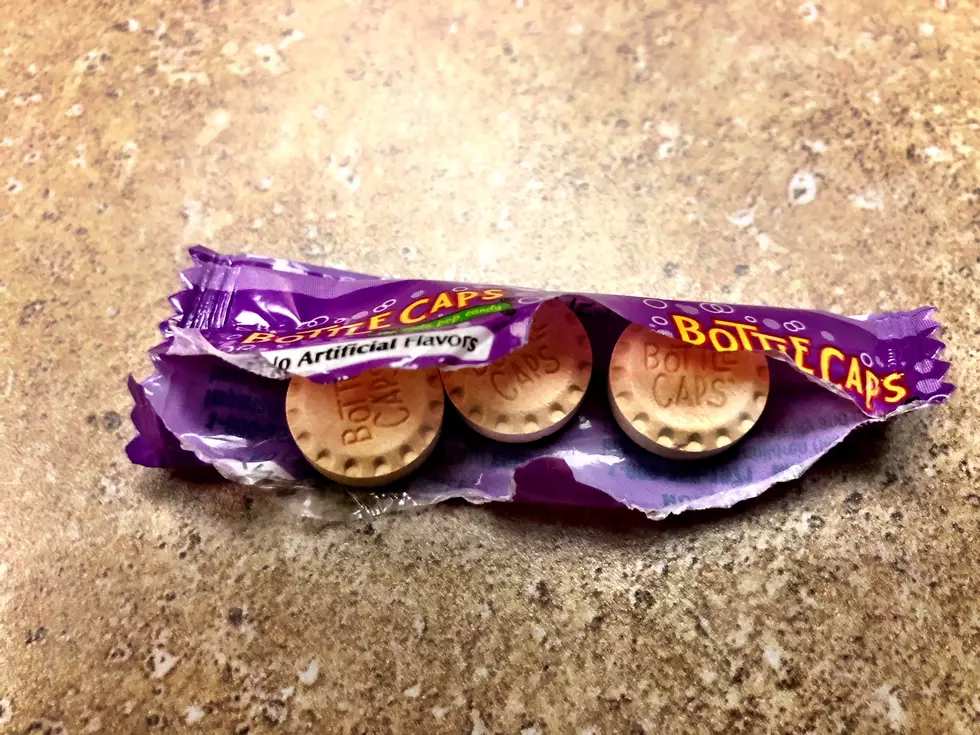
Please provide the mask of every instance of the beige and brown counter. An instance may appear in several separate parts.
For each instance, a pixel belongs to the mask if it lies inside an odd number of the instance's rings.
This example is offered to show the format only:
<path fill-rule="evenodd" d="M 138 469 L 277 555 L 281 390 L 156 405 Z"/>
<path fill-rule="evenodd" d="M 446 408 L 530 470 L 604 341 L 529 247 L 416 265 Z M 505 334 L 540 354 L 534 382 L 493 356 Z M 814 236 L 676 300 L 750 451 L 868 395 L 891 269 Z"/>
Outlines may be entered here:
<path fill-rule="evenodd" d="M 980 12 L 968 1 L 566 3 L 226 1 L 25 3 L 6 1 L 0 11 L 0 733 L 546 733 L 977 732 L 980 728 L 980 453 L 977 446 L 980 358 Z M 188 246 L 194 243 L 399 275 L 804 306 L 850 313 L 938 305 L 959 390 L 949 405 L 853 436 L 805 477 L 734 509 L 654 524 L 629 515 L 449 506 L 365 525 L 318 528 L 282 520 L 261 494 L 129 466 L 127 373 L 142 377 Z"/>

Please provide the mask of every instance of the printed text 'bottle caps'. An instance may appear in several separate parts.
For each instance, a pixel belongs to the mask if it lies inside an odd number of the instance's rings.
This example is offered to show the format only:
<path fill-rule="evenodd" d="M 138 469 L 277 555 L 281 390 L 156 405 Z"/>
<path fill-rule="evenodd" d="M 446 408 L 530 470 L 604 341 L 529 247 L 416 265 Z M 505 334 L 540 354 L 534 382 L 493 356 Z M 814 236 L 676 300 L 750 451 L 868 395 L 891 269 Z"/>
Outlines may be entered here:
<path fill-rule="evenodd" d="M 746 351 L 722 352 L 695 346 L 632 324 L 624 332 L 613 350 L 609 374 L 609 397 L 615 419 L 631 439 L 649 451 L 671 458 L 699 458 L 719 452 L 742 438 L 758 420 L 765 406 L 769 391 L 769 373 L 767 359 L 763 353 Z"/>
<path fill-rule="evenodd" d="M 534 316 L 527 344 L 486 367 L 442 371 L 442 378 L 450 399 L 470 427 L 487 437 L 504 442 L 528 442 L 544 437 L 556 431 L 569 421 L 581 403 L 592 372 L 592 353 L 587 334 L 581 322 L 568 306 L 556 299 L 540 304 Z"/>
<path fill-rule="evenodd" d="M 347 485 L 369 487 L 384 485 L 405 476 L 419 466 L 432 451 L 440 432 L 444 408 L 444 397 L 437 370 L 399 370 L 386 368 L 368 370 L 353 378 L 328 384 L 317 384 L 300 377 L 293 378 L 287 391 L 286 409 L 289 428 L 304 456 L 325 476 Z"/>

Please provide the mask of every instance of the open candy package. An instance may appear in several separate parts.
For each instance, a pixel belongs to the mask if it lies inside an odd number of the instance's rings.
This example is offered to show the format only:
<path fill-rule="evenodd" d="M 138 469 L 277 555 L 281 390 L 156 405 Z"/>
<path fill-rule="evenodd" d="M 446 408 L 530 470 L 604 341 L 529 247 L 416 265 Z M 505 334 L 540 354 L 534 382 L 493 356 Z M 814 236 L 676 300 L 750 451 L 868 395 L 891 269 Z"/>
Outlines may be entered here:
<path fill-rule="evenodd" d="M 155 372 L 141 383 L 130 377 L 137 437 L 126 448 L 131 461 L 151 467 L 212 467 L 234 482 L 275 488 L 306 516 L 361 517 L 453 499 L 629 507 L 656 518 L 692 509 L 727 507 L 801 474 L 856 427 L 945 401 L 952 391 L 933 308 L 850 317 L 809 310 L 598 294 L 558 293 L 515 287 L 423 280 L 392 280 L 272 258 L 221 255 L 200 247 L 190 250 L 194 264 L 180 275 L 184 288 L 170 298 L 175 314 L 160 325 L 165 341 L 149 352 Z"/>

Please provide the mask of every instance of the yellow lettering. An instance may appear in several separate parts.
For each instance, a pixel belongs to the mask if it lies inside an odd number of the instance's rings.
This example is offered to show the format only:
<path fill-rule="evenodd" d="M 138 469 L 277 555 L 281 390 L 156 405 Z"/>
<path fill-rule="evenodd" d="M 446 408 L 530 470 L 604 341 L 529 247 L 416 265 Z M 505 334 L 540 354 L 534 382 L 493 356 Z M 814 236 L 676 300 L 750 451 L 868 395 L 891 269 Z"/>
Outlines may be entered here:
<path fill-rule="evenodd" d="M 844 354 L 840 351 L 833 347 L 826 346 L 821 350 L 820 361 L 821 378 L 826 381 L 833 382 L 831 375 L 831 360 L 834 359 L 844 362 Z"/>
<path fill-rule="evenodd" d="M 790 336 L 789 340 L 794 349 L 794 362 L 801 370 L 812 375 L 816 372 L 805 363 L 805 358 L 808 352 L 811 341 L 806 338 L 795 336 Z"/>
<path fill-rule="evenodd" d="M 753 346 L 749 336 L 758 329 L 749 325 L 725 320 L 715 320 L 715 324 L 721 326 L 729 326 L 735 328 L 743 349 L 749 351 L 753 350 Z"/>
<path fill-rule="evenodd" d="M 270 342 L 275 338 L 276 334 L 268 333 L 256 332 L 249 335 L 244 339 L 242 340 L 241 344 L 249 344 Z"/>
<path fill-rule="evenodd" d="M 497 300 L 503 298 L 504 293 L 502 289 L 498 288 L 488 288 L 483 291 L 483 295 L 481 296 L 481 300 L 486 301 L 490 301 Z"/>
<path fill-rule="evenodd" d="M 868 370 L 865 376 L 865 404 L 868 411 L 872 410 L 873 403 L 873 399 L 880 394 L 881 390 L 879 381 L 872 371 Z"/>
<path fill-rule="evenodd" d="M 479 292 L 473 291 L 463 291 L 461 292 L 457 292 L 457 305 L 459 309 L 464 309 L 468 303 L 479 296 Z"/>
<path fill-rule="evenodd" d="M 444 309 L 453 308 L 454 304 L 448 292 L 442 292 L 437 297 L 430 310 L 430 314 L 433 314 Z"/>
<path fill-rule="evenodd" d="M 714 349 L 719 352 L 729 352 L 738 350 L 739 346 L 735 336 L 720 327 L 716 327 L 708 330 L 708 336 Z M 724 336 L 726 344 L 722 345 L 720 337 Z"/>
<path fill-rule="evenodd" d="M 768 335 L 760 332 L 756 332 L 755 337 L 759 340 L 762 350 L 770 350 L 775 348 L 785 353 L 787 350 L 787 343 L 784 338 L 772 335 Z"/>
<path fill-rule="evenodd" d="M 429 302 L 429 298 L 421 298 L 406 306 L 399 315 L 399 321 L 404 324 L 411 324 L 420 322 L 425 319 L 425 315 L 413 316 L 412 312 L 417 308 L 425 305 Z"/>
<path fill-rule="evenodd" d="M 329 327 L 322 327 L 314 329 L 308 330 L 304 330 L 299 333 L 311 339 L 314 339 L 318 337 L 324 332 L 329 330 Z"/>
<path fill-rule="evenodd" d="M 856 357 L 852 356 L 851 358 L 847 376 L 844 386 L 845 389 L 855 389 L 858 393 L 863 395 L 863 384 L 861 372 L 861 365 L 860 360 Z"/>
<path fill-rule="evenodd" d="M 706 337 L 702 331 L 699 324 L 695 319 L 688 317 L 675 314 L 672 317 L 681 339 L 690 344 L 697 346 L 705 343 Z"/>
<path fill-rule="evenodd" d="M 368 331 L 376 330 L 388 326 L 387 319 L 392 313 L 391 311 L 371 316 L 368 323 Z"/>
<path fill-rule="evenodd" d="M 885 402 L 890 404 L 900 402 L 908 396 L 909 392 L 900 382 L 904 378 L 904 373 L 891 373 L 883 378 L 883 386 L 888 393 L 884 397 Z"/>

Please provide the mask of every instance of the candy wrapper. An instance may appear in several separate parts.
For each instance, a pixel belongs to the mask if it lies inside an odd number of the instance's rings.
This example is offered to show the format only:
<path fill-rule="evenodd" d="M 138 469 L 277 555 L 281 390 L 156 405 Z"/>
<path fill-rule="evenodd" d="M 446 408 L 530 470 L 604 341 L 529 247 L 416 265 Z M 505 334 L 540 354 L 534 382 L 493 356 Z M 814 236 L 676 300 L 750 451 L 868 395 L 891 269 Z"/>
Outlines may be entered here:
<path fill-rule="evenodd" d="M 181 274 L 183 289 L 170 298 L 175 314 L 160 325 L 165 341 L 149 352 L 155 372 L 141 383 L 130 377 L 137 436 L 126 449 L 132 462 L 151 467 L 212 467 L 232 482 L 273 488 L 304 515 L 328 517 L 370 515 L 459 497 L 473 502 L 506 501 L 624 507 L 658 518 L 688 510 L 727 507 L 799 475 L 858 426 L 945 401 L 954 387 L 943 379 L 948 368 L 933 307 L 850 318 L 811 310 L 599 294 L 557 293 L 524 288 L 426 280 L 390 280 L 284 260 L 247 255 L 227 256 L 200 247 L 191 249 L 193 265 Z M 327 481 L 304 456 L 287 425 L 286 394 L 293 375 L 321 383 L 349 380 L 375 367 L 410 369 L 478 367 L 497 361 L 526 344 L 537 309 L 554 298 L 566 303 L 584 324 L 592 351 L 592 370 L 579 410 L 559 432 L 530 443 L 500 443 L 471 430 L 447 400 L 441 435 L 430 457 L 411 476 L 380 490 L 355 490 Z M 742 441 L 713 456 L 687 461 L 656 456 L 631 441 L 613 419 L 606 385 L 610 356 L 618 337 L 631 322 L 697 348 L 723 353 L 758 352 L 767 355 L 770 379 L 768 401 L 756 425 Z M 701 388 L 688 388 L 664 401 L 696 401 Z"/>

